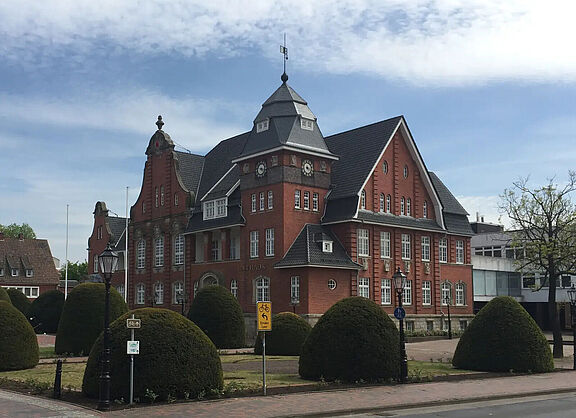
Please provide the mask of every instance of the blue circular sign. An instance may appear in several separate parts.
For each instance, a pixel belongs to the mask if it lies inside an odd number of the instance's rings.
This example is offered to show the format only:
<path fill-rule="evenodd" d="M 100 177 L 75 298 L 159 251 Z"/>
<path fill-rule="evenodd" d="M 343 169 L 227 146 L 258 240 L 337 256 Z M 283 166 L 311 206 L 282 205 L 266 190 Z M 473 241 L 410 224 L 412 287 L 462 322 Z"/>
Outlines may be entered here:
<path fill-rule="evenodd" d="M 394 315 L 396 319 L 401 320 L 405 318 L 406 314 L 406 313 L 403 307 L 396 307 L 394 311 Z"/>

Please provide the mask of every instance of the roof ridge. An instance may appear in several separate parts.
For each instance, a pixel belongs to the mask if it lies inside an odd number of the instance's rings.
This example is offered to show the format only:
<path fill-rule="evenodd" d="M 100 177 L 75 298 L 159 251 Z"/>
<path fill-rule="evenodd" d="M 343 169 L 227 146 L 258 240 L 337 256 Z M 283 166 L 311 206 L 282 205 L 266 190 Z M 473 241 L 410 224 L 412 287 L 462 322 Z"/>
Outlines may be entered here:
<path fill-rule="evenodd" d="M 378 124 L 388 122 L 393 120 L 396 119 L 404 118 L 404 116 L 403 115 L 399 115 L 394 117 L 382 120 L 365 125 L 336 133 L 332 134 L 323 138 L 326 140 L 339 135 L 348 133 L 362 129 L 368 128 Z"/>

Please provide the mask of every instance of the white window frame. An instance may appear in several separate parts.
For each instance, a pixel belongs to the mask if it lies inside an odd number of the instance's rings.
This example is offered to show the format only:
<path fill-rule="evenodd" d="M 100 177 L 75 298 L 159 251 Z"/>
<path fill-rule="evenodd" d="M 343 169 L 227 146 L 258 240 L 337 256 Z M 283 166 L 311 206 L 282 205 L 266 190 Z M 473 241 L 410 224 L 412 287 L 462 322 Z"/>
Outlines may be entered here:
<path fill-rule="evenodd" d="M 258 277 L 255 281 L 255 295 L 256 301 L 270 301 L 270 279 L 266 277 Z"/>
<path fill-rule="evenodd" d="M 296 209 L 300 209 L 301 207 L 301 191 L 299 190 L 295 190 L 294 199 L 294 208 Z"/>
<path fill-rule="evenodd" d="M 274 246 L 275 248 L 274 241 L 274 228 L 267 228 L 265 233 L 266 235 L 266 253 L 265 251 L 266 256 L 274 256 Z"/>
<path fill-rule="evenodd" d="M 238 282 L 236 279 L 232 279 L 230 283 L 230 291 L 232 295 L 236 298 L 238 298 Z"/>
<path fill-rule="evenodd" d="M 392 195 L 388 194 L 386 196 L 386 213 L 390 213 L 391 211 L 391 196 Z"/>
<path fill-rule="evenodd" d="M 263 191 L 261 192 L 259 192 L 259 209 L 260 211 L 264 211 L 265 209 L 265 195 Z"/>
<path fill-rule="evenodd" d="M 256 123 L 256 133 L 259 133 L 265 131 L 269 129 L 269 119 L 265 119 L 261 121 Z"/>
<path fill-rule="evenodd" d="M 456 240 L 456 263 L 459 264 L 463 264 L 464 262 L 464 241 L 462 240 Z"/>
<path fill-rule="evenodd" d="M 94 255 L 93 260 L 94 264 L 93 269 L 93 273 L 98 273 L 99 259 L 98 255 Z"/>
<path fill-rule="evenodd" d="M 406 203 L 406 216 L 411 216 L 411 198 L 407 198 Z"/>
<path fill-rule="evenodd" d="M 322 244 L 322 251 L 325 253 L 332 253 L 333 251 L 333 242 L 331 241 L 323 241 Z"/>
<path fill-rule="evenodd" d="M 430 261 L 430 237 L 428 236 L 422 236 L 421 239 L 421 243 L 422 261 Z"/>
<path fill-rule="evenodd" d="M 161 236 L 156 237 L 154 241 L 155 252 L 155 256 L 154 263 L 155 267 L 163 267 L 164 265 L 164 238 L 161 234 Z"/>
<path fill-rule="evenodd" d="M 319 194 L 317 193 L 313 193 L 312 198 L 312 210 L 314 211 L 318 211 L 319 209 Z"/>
<path fill-rule="evenodd" d="M 447 263 L 448 261 L 448 245 L 447 238 L 440 238 L 439 243 L 439 262 L 442 263 Z"/>
<path fill-rule="evenodd" d="M 368 229 L 357 229 L 357 249 L 358 257 L 369 257 L 369 233 Z"/>
<path fill-rule="evenodd" d="M 383 213 L 385 210 L 385 197 L 384 193 L 381 193 L 379 197 L 379 212 Z"/>
<path fill-rule="evenodd" d="M 400 206 L 400 215 L 405 215 L 405 198 L 403 197 L 401 197 Z"/>
<path fill-rule="evenodd" d="M 336 280 L 332 279 L 329 279 L 328 282 L 328 286 L 329 290 L 333 290 L 336 289 L 337 285 L 337 284 Z"/>
<path fill-rule="evenodd" d="M 364 297 L 368 299 L 370 298 L 370 279 L 366 277 L 363 277 L 358 279 L 358 284 L 357 289 L 358 287 L 358 296 Z"/>
<path fill-rule="evenodd" d="M 441 283 L 441 305 L 443 306 L 447 306 L 446 300 L 450 300 L 450 305 L 452 305 L 452 300 L 451 289 L 452 287 L 450 282 L 449 281 L 445 281 Z"/>
<path fill-rule="evenodd" d="M 12 268 L 11 271 L 11 276 L 13 277 L 17 277 L 19 274 L 19 269 L 17 268 Z"/>
<path fill-rule="evenodd" d="M 293 302 L 299 303 L 300 299 L 300 280 L 299 276 L 293 276 L 292 275 L 291 280 L 290 301 Z"/>
<path fill-rule="evenodd" d="M 380 257 L 383 258 L 390 258 L 391 256 L 391 233 L 387 231 L 381 231 L 380 234 Z"/>
<path fill-rule="evenodd" d="M 161 282 L 156 282 L 154 285 L 154 304 L 156 305 L 160 305 L 164 304 L 164 284 Z"/>
<path fill-rule="evenodd" d="M 314 123 L 313 125 L 313 120 L 308 119 L 303 117 L 301 117 L 301 128 L 305 130 L 313 131 Z"/>
<path fill-rule="evenodd" d="M 25 269 L 25 274 L 27 278 L 30 278 L 34 276 L 33 269 Z"/>
<path fill-rule="evenodd" d="M 411 238 L 409 234 L 402 234 L 401 236 L 401 240 L 402 248 L 401 246 L 402 252 L 402 259 L 405 260 L 410 260 L 411 258 Z"/>
<path fill-rule="evenodd" d="M 273 191 L 268 191 L 268 209 L 273 209 Z"/>
<path fill-rule="evenodd" d="M 385 159 L 383 162 L 382 169 L 383 167 L 383 173 L 386 174 L 388 173 L 388 163 Z"/>
<path fill-rule="evenodd" d="M 145 285 L 142 283 L 138 283 L 136 286 L 136 293 L 135 302 L 137 305 L 141 305 L 145 304 Z"/>
<path fill-rule="evenodd" d="M 164 200 L 165 202 L 164 196 L 165 198 L 164 191 L 164 187 L 165 186 L 161 185 L 160 192 L 160 205 L 163 206 L 164 206 Z"/>
<path fill-rule="evenodd" d="M 256 212 L 256 194 L 254 193 L 252 194 L 251 195 L 251 212 L 254 213 Z"/>
<path fill-rule="evenodd" d="M 465 301 L 465 284 L 461 282 L 457 282 L 455 286 L 455 305 L 458 306 L 464 306 L 466 302 Z"/>
<path fill-rule="evenodd" d="M 425 279 L 422 283 L 422 304 L 425 305 L 431 305 L 431 281 Z"/>
<path fill-rule="evenodd" d="M 145 267 L 145 260 L 146 242 L 144 239 L 140 239 L 137 244 L 137 266 L 135 266 L 139 269 L 144 269 Z"/>
<path fill-rule="evenodd" d="M 222 250 L 221 245 L 220 232 L 216 232 L 212 234 L 211 247 L 211 260 L 214 261 L 221 261 L 222 259 Z"/>
<path fill-rule="evenodd" d="M 310 195 L 309 191 L 304 191 L 303 196 L 303 209 L 305 210 L 309 210 L 310 208 Z"/>
<path fill-rule="evenodd" d="M 423 204 L 423 218 L 428 218 L 427 201 L 424 201 Z"/>
<path fill-rule="evenodd" d="M 176 265 L 180 265 L 184 264 L 184 236 L 181 234 L 177 234 L 174 240 L 174 264 Z"/>
<path fill-rule="evenodd" d="M 178 193 L 175 193 L 174 196 L 174 206 L 178 206 L 179 204 L 179 198 Z"/>
<path fill-rule="evenodd" d="M 227 215 L 227 197 L 211 200 L 203 203 L 203 219 L 205 220 L 226 217 Z"/>
<path fill-rule="evenodd" d="M 174 304 L 178 304 L 178 297 L 181 293 L 182 297 L 184 297 L 184 287 L 183 282 L 178 281 L 173 283 L 172 290 L 172 303 Z"/>
<path fill-rule="evenodd" d="M 385 278 L 381 280 L 381 304 L 384 305 L 391 305 L 392 303 L 392 298 L 391 279 L 385 279 Z"/>
<path fill-rule="evenodd" d="M 402 294 L 403 304 L 404 305 L 411 305 L 412 303 L 412 280 L 406 280 L 405 282 L 405 286 Z"/>
<path fill-rule="evenodd" d="M 253 230 L 255 231 L 250 231 L 250 258 L 258 258 L 259 237 L 259 231 L 257 230 Z"/>
<path fill-rule="evenodd" d="M 363 189 L 361 193 L 360 208 L 361 209 L 366 209 L 366 191 Z"/>
<path fill-rule="evenodd" d="M 407 178 L 409 173 L 408 170 L 408 166 L 406 165 L 404 165 L 403 174 L 404 178 Z"/>

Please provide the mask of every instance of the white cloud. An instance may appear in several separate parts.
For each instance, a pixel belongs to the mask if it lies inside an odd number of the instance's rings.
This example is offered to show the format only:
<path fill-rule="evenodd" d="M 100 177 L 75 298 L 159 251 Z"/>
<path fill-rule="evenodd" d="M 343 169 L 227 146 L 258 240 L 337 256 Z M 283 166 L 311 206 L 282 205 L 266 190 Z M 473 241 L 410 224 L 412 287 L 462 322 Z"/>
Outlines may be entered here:
<path fill-rule="evenodd" d="M 499 196 L 495 195 L 489 195 L 485 196 L 456 196 L 457 199 L 469 214 L 469 221 L 472 222 L 483 218 L 485 222 L 504 225 L 506 229 L 510 227 L 511 223 L 506 214 L 500 211 L 499 206 L 501 201 Z"/>
<path fill-rule="evenodd" d="M 97 54 L 106 55 L 122 52 L 149 54 L 177 53 L 186 56 L 206 55 L 225 56 L 251 51 L 278 60 L 278 44 L 284 31 L 288 33 L 291 65 L 322 72 L 349 73 L 366 73 L 418 84 L 452 85 L 485 83 L 494 80 L 518 79 L 533 81 L 576 81 L 576 55 L 568 53 L 576 33 L 572 20 L 576 10 L 576 4 L 569 1 L 507 0 L 416 0 L 409 2 L 397 0 L 277 1 L 254 0 L 249 2 L 182 0 L 142 2 L 135 0 L 93 2 L 88 0 L 39 2 L 32 0 L 4 0 L 0 5 L 1 37 L 0 53 L 15 65 L 54 59 L 82 60 L 74 57 Z"/>

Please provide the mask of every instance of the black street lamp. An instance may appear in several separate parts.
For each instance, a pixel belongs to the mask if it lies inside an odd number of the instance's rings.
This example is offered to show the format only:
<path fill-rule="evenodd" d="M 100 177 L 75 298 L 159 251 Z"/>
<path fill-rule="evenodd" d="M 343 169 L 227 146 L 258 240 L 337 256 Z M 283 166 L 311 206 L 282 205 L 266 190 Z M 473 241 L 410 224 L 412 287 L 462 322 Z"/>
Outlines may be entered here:
<path fill-rule="evenodd" d="M 445 298 L 444 302 L 447 307 L 448 315 L 448 338 L 452 340 L 452 335 L 451 316 L 450 308 L 451 304 L 451 290 L 452 288 L 450 287 L 449 293 L 447 298 Z"/>
<path fill-rule="evenodd" d="M 106 249 L 99 256 L 100 269 L 105 279 L 105 297 L 104 328 L 103 351 L 101 357 L 100 392 L 98 410 L 107 412 L 110 408 L 110 356 L 110 322 L 109 314 L 110 308 L 109 304 L 110 294 L 110 284 L 112 275 L 116 270 L 118 262 L 118 255 L 110 247 L 109 243 Z"/>
<path fill-rule="evenodd" d="M 404 321 L 403 319 L 405 314 L 402 305 L 402 297 L 406 282 L 406 275 L 398 268 L 392 277 L 398 300 L 398 315 L 395 316 L 399 319 L 400 343 L 400 360 L 399 381 L 405 384 L 408 373 L 407 358 L 405 346 L 404 325 Z"/>
<path fill-rule="evenodd" d="M 573 337 L 573 345 L 574 349 L 573 362 L 573 369 L 576 370 L 576 317 L 575 319 L 576 313 L 576 289 L 573 283 L 571 287 L 567 292 L 570 301 L 571 309 L 571 314 Z"/>

